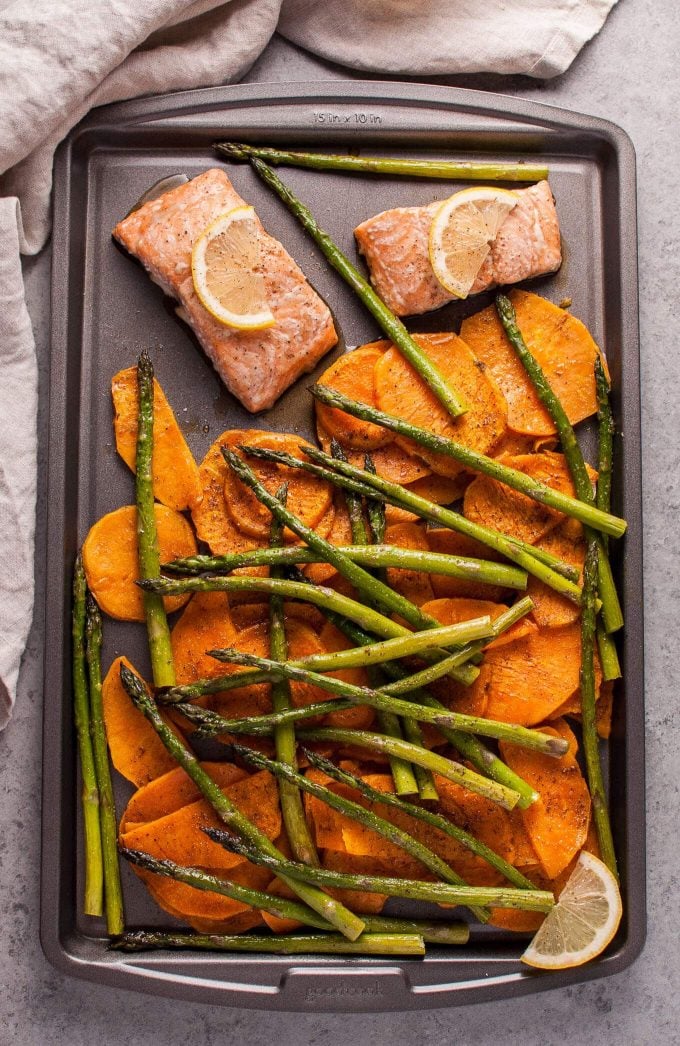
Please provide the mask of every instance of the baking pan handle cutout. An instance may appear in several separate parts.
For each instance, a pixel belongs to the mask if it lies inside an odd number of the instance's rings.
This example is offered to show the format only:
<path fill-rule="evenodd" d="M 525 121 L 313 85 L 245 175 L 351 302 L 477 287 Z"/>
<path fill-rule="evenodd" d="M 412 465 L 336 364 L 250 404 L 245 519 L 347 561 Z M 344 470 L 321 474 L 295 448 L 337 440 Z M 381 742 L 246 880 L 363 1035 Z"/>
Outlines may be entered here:
<path fill-rule="evenodd" d="M 323 1012 L 377 1012 L 405 1008 L 404 999 L 412 993 L 404 970 L 398 967 L 382 967 L 363 964 L 355 968 L 349 967 L 346 963 L 342 966 L 294 966 L 283 976 L 281 984 L 281 998 L 287 1009 L 304 1011 L 317 1010 Z"/>

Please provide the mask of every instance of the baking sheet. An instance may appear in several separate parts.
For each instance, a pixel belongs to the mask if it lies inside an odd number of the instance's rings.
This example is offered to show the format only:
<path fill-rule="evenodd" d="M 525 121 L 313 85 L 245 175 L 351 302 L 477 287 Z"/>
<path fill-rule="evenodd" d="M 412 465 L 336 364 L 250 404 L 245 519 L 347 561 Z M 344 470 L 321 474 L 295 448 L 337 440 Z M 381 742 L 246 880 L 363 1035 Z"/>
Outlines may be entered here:
<path fill-rule="evenodd" d="M 347 82 L 237 86 L 164 96 L 95 110 L 64 142 L 56 161 L 48 498 L 47 615 L 41 936 L 47 957 L 61 970 L 105 983 L 179 997 L 273 1009 L 373 1011 L 462 1004 L 568 984 L 620 970 L 631 963 L 644 942 L 644 752 L 639 388 L 634 154 L 622 130 L 601 120 L 490 94 L 419 85 Z M 223 429 L 252 425 L 311 435 L 312 409 L 306 388 L 341 349 L 329 353 L 309 380 L 301 379 L 269 413 L 253 418 L 223 388 L 186 325 L 177 319 L 172 305 L 132 259 L 111 241 L 109 230 L 155 180 L 183 171 L 190 177 L 220 163 L 210 144 L 227 139 L 379 154 L 425 154 L 548 162 L 566 249 L 561 271 L 530 286 L 556 302 L 568 297 L 607 354 L 613 380 L 613 404 L 621 437 L 617 440 L 614 511 L 627 517 L 629 528 L 615 561 L 627 622 L 623 654 L 625 684 L 617 691 L 609 767 L 614 832 L 623 875 L 624 923 L 607 957 L 578 970 L 542 976 L 519 964 L 523 940 L 490 927 L 474 927 L 471 945 L 463 950 L 429 948 L 425 960 L 310 959 L 190 953 L 120 955 L 106 951 L 104 924 L 80 915 L 82 891 L 78 783 L 70 697 L 70 589 L 73 558 L 90 525 L 104 513 L 134 500 L 133 478 L 114 451 L 109 378 L 148 347 L 159 378 L 198 461 Z M 313 172 L 286 168 L 281 174 L 348 255 L 355 256 L 352 228 L 385 207 L 422 203 L 451 194 L 451 182 Z M 256 208 L 267 230 L 283 243 L 333 310 L 348 346 L 379 336 L 372 320 L 286 210 L 246 166 L 227 167 L 237 191 Z M 128 867 L 122 868 L 129 925 L 178 925 L 156 907 Z M 147 666 L 143 628 L 106 621 L 105 664 L 124 651 L 143 672 Z M 463 316 L 489 303 L 486 295 L 407 321 L 411 330 L 457 329 Z M 119 813 L 132 789 L 116 780 Z"/>

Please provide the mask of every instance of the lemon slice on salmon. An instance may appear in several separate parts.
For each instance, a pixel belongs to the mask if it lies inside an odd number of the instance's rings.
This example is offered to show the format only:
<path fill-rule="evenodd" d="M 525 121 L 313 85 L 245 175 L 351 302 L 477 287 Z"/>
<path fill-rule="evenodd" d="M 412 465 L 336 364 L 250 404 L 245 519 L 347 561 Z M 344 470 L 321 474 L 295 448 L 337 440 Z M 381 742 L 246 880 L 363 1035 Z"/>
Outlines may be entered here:
<path fill-rule="evenodd" d="M 622 913 L 622 903 L 616 878 L 603 862 L 589 853 L 583 851 L 556 904 L 550 911 L 521 958 L 524 963 L 540 969 L 559 970 L 580 965 L 597 957 L 612 940 L 619 925 Z"/>
<path fill-rule="evenodd" d="M 261 228 L 253 206 L 241 206 L 217 217 L 198 237 L 192 251 L 192 272 L 194 287 L 202 304 L 215 319 L 226 326 L 245 331 L 259 330 L 275 325 L 275 318 L 268 303 L 261 254 Z"/>
<path fill-rule="evenodd" d="M 428 245 L 430 262 L 437 280 L 449 293 L 461 298 L 466 298 L 505 219 L 518 202 L 518 196 L 512 191 L 490 187 L 478 187 L 459 191 L 443 202 L 435 214 L 430 228 Z"/>

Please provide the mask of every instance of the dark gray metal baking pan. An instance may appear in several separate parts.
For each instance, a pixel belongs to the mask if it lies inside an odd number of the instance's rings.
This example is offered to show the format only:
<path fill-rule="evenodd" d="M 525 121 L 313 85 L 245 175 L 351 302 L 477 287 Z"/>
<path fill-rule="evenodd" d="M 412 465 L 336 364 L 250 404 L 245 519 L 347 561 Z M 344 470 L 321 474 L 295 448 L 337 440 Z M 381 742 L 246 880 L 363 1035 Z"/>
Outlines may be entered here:
<path fill-rule="evenodd" d="M 634 151 L 625 133 L 610 123 L 534 103 L 479 92 L 401 83 L 335 82 L 224 87 L 146 99 L 94 110 L 70 135 L 57 154 L 55 176 L 49 450 L 44 742 L 41 937 L 47 958 L 61 971 L 105 984 L 214 1003 L 283 1010 L 376 1011 L 459 1005 L 567 985 L 621 971 L 640 953 L 645 937 L 645 878 L 641 484 Z M 617 692 L 608 770 L 615 837 L 621 865 L 625 916 L 619 933 L 606 955 L 585 968 L 542 976 L 519 963 L 524 940 L 498 930 L 474 928 L 470 946 L 463 950 L 430 949 L 425 960 L 396 961 L 155 953 L 128 956 L 107 952 L 103 923 L 81 916 L 82 873 L 76 753 L 70 703 L 70 580 L 74 554 L 94 519 L 133 498 L 132 478 L 114 452 L 109 386 L 114 371 L 133 363 L 142 347 L 150 349 L 160 379 L 198 460 L 222 429 L 251 424 L 253 419 L 224 390 L 189 332 L 139 266 L 113 244 L 109 230 L 153 182 L 181 171 L 191 176 L 218 163 L 210 143 L 225 139 L 384 153 L 427 153 L 547 161 L 566 248 L 562 270 L 534 286 L 557 303 L 567 296 L 608 355 L 618 429 L 614 510 L 628 518 L 629 530 L 615 563 L 628 622 L 622 651 L 626 684 Z M 453 190 L 447 183 L 327 174 L 288 169 L 284 176 L 348 254 L 354 252 L 352 229 L 360 220 L 384 208 L 446 197 Z M 228 170 L 239 192 L 256 207 L 267 229 L 284 243 L 334 311 L 348 345 L 376 337 L 372 321 L 283 208 L 245 166 Z M 256 425 L 309 433 L 310 400 L 302 380 Z M 169 926 L 173 921 L 153 906 L 137 878 L 123 868 L 128 924 Z M 105 663 L 123 650 L 145 670 L 142 628 L 107 621 Z M 464 314 L 488 303 L 483 297 L 416 319 L 412 329 L 455 329 Z M 131 789 L 116 781 L 119 810 Z"/>

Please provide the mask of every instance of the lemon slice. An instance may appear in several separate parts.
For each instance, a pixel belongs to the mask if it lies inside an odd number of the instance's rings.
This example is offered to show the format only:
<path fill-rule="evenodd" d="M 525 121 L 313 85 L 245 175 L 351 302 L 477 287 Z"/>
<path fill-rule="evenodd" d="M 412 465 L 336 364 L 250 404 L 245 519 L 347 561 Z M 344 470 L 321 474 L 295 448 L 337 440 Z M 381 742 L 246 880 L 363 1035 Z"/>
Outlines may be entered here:
<path fill-rule="evenodd" d="M 583 851 L 556 904 L 549 913 L 521 958 L 527 964 L 541 969 L 560 970 L 580 965 L 597 957 L 613 939 L 620 922 L 623 908 L 616 878 L 603 862 L 589 853 Z"/>
<path fill-rule="evenodd" d="M 195 242 L 192 252 L 192 272 L 194 287 L 203 306 L 222 324 L 241 330 L 258 330 L 273 326 L 276 320 L 268 304 L 264 276 L 261 269 L 260 227 L 253 206 L 241 206 L 221 215 L 204 230 Z"/>
<path fill-rule="evenodd" d="M 430 262 L 438 282 L 450 293 L 460 298 L 467 296 L 477 276 L 506 217 L 519 201 L 517 195 L 512 191 L 488 187 L 466 189 L 456 193 L 444 201 L 434 216 L 430 229 L 428 246 Z"/>

